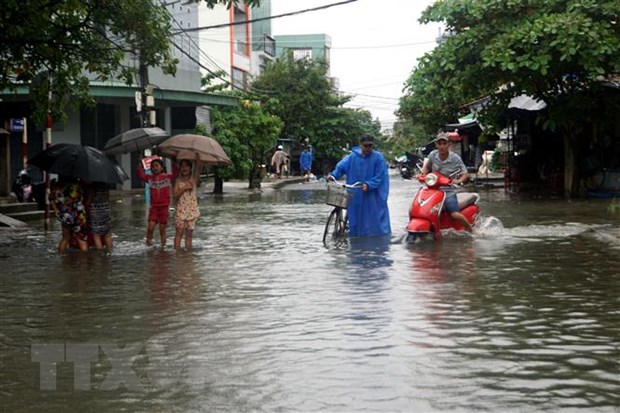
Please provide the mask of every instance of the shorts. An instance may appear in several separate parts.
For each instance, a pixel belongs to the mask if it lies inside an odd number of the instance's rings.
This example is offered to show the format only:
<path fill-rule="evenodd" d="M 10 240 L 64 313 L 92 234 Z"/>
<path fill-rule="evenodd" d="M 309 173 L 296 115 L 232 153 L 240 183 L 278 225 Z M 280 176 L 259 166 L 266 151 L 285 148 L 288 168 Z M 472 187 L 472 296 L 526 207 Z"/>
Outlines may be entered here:
<path fill-rule="evenodd" d="M 167 225 L 169 216 L 169 205 L 151 205 L 149 209 L 148 217 L 148 221 L 151 221 L 163 225 Z"/>
<path fill-rule="evenodd" d="M 446 193 L 446 197 L 444 201 L 444 205 L 443 208 L 445 211 L 450 213 L 455 212 L 459 212 L 460 210 L 458 203 L 456 192 L 452 192 L 450 193 Z"/>
<path fill-rule="evenodd" d="M 180 219 L 179 217 L 175 217 L 175 227 L 181 229 L 185 229 L 193 231 L 195 229 L 195 225 L 197 221 L 197 217 L 196 219 L 186 220 Z"/>

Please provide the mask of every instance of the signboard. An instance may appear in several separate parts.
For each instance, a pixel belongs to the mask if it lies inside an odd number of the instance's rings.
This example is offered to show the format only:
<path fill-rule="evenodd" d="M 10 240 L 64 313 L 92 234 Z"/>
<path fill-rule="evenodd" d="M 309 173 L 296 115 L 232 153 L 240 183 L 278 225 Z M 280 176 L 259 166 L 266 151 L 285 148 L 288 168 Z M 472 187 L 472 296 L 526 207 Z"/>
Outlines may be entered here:
<path fill-rule="evenodd" d="M 162 159 L 161 157 L 156 155 L 151 155 L 153 156 L 149 156 L 142 159 L 142 165 L 145 171 L 149 171 L 150 169 L 151 162 L 156 159 Z"/>
<path fill-rule="evenodd" d="M 10 130 L 13 132 L 23 132 L 24 130 L 24 119 L 22 118 L 11 118 L 10 121 Z"/>

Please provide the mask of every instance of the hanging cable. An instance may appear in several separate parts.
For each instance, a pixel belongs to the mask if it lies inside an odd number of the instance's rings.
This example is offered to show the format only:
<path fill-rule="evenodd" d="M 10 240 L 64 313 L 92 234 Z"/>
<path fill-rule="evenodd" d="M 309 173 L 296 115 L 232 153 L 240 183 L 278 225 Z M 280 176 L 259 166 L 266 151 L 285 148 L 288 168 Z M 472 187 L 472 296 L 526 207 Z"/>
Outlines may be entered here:
<path fill-rule="evenodd" d="M 185 29 L 181 29 L 180 31 L 172 34 L 177 34 L 180 32 L 188 32 L 195 31 L 229 27 L 235 25 L 250 23 L 284 17 L 300 14 L 313 11 L 321 10 L 354 2 L 359 0 L 347 0 L 340 2 L 298 11 L 286 13 L 278 15 L 259 18 L 243 21 L 238 22 L 226 23 L 215 25 L 198 27 Z"/>

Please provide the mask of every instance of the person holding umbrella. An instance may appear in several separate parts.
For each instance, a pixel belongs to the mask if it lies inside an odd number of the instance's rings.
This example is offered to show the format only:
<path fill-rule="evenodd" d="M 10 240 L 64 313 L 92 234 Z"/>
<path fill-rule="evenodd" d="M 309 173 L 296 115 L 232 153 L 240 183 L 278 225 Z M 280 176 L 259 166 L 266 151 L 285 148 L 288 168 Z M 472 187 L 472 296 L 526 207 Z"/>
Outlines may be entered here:
<path fill-rule="evenodd" d="M 88 219 L 87 219 L 94 245 L 97 250 L 102 251 L 104 246 L 107 250 L 108 255 L 112 252 L 113 243 L 111 229 L 110 191 L 108 184 L 100 182 L 93 182 L 86 185 L 85 201 Z"/>
<path fill-rule="evenodd" d="M 196 191 L 199 182 L 200 170 L 202 166 L 199 160 L 192 174 L 192 161 L 186 159 L 180 160 L 180 172 L 179 176 L 175 182 L 173 194 L 176 200 L 175 227 L 176 229 L 174 243 L 174 247 L 176 250 L 180 249 L 183 236 L 185 235 L 185 248 L 189 251 L 192 247 L 192 236 L 195 224 L 200 215 Z"/>
<path fill-rule="evenodd" d="M 79 182 L 61 176 L 54 184 L 51 189 L 49 198 L 51 207 L 62 228 L 62 237 L 58 247 L 59 254 L 65 254 L 68 246 L 72 244 L 72 239 L 81 251 L 85 252 L 89 250 L 87 216 L 83 201 L 83 191 Z"/>
<path fill-rule="evenodd" d="M 145 173 L 141 160 L 138 164 L 137 169 L 138 175 L 142 181 L 149 183 L 150 187 L 150 202 L 146 238 L 146 245 L 152 245 L 153 236 L 155 225 L 159 226 L 161 248 L 165 247 L 167 237 L 166 233 L 169 215 L 169 209 L 171 201 L 172 183 L 177 177 L 179 172 L 175 165 L 172 173 L 166 173 L 162 159 L 154 159 L 151 163 L 152 176 Z"/>

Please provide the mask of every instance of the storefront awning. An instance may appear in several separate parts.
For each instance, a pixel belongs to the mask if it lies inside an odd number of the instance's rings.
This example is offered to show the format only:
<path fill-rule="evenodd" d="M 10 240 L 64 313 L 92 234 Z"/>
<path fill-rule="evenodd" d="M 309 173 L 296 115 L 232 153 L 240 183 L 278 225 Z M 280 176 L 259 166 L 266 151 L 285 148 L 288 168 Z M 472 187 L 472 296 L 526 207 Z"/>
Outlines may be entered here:
<path fill-rule="evenodd" d="M 529 96 L 523 94 L 519 96 L 512 98 L 508 105 L 508 109 L 515 109 L 529 111 L 537 111 L 546 108 L 546 103 L 540 100 L 537 100 Z"/>

